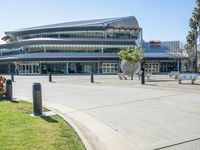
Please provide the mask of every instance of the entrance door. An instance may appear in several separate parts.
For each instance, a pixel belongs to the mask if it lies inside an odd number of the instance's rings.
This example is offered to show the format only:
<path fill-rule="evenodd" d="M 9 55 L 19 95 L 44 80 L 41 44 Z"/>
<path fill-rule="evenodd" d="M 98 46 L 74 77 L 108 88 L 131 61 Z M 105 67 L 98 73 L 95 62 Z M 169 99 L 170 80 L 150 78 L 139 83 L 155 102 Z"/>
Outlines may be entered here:
<path fill-rule="evenodd" d="M 145 63 L 145 72 L 156 73 L 160 72 L 159 71 L 159 68 L 160 64 L 158 63 Z"/>
<path fill-rule="evenodd" d="M 20 64 L 19 67 L 19 74 L 39 74 L 39 64 Z"/>
<path fill-rule="evenodd" d="M 45 62 L 41 63 L 41 72 L 42 74 L 46 74 L 50 72 L 54 74 L 63 74 L 65 73 L 66 75 L 66 63 L 58 62 Z"/>
<path fill-rule="evenodd" d="M 83 65 L 80 63 L 76 63 L 76 70 L 77 72 L 75 73 L 82 73 L 83 71 Z"/>
<path fill-rule="evenodd" d="M 102 73 L 117 73 L 118 71 L 118 64 L 116 63 L 102 63 Z"/>
<path fill-rule="evenodd" d="M 162 62 L 160 68 L 161 73 L 162 72 L 166 72 L 177 71 L 177 62 Z"/>

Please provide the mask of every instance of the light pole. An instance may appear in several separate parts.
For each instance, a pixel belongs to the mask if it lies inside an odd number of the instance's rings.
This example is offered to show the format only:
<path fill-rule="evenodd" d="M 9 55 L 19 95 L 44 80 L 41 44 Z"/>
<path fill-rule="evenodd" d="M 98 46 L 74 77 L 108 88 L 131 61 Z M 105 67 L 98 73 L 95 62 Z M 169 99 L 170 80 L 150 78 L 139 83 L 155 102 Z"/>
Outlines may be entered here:
<path fill-rule="evenodd" d="M 144 57 L 141 65 L 141 72 L 142 70 L 141 79 L 141 84 L 145 84 L 145 64 Z"/>
<path fill-rule="evenodd" d="M 198 47 L 197 43 L 197 39 L 196 37 L 195 44 L 195 73 L 198 73 L 198 48 L 197 45 Z"/>

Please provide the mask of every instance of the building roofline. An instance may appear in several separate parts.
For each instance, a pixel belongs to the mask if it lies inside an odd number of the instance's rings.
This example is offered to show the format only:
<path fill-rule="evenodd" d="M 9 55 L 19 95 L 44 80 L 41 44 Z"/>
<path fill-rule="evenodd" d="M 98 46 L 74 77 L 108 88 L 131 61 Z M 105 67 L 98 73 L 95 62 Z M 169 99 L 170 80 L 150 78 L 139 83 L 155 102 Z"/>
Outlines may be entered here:
<path fill-rule="evenodd" d="M 114 23 L 120 22 L 126 20 L 130 20 L 131 18 L 134 22 L 134 27 L 136 28 L 140 28 L 138 24 L 137 19 L 133 16 L 130 16 L 126 17 L 118 17 L 114 18 L 98 19 L 91 20 L 79 21 L 67 22 L 54 24 L 41 26 L 26 28 L 16 30 L 12 31 L 6 31 L 5 34 L 9 36 L 13 36 L 28 33 L 41 32 L 56 31 L 61 30 L 65 30 L 70 29 L 70 30 L 74 29 L 91 28 L 104 28 L 111 24 L 116 24 Z"/>

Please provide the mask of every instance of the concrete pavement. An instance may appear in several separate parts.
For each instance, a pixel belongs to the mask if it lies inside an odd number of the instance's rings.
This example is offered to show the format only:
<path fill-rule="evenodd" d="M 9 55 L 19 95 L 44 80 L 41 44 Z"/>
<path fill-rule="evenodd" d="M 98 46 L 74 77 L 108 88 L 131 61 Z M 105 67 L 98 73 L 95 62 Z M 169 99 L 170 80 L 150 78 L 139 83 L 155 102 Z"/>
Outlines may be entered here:
<path fill-rule="evenodd" d="M 38 82 L 42 83 L 43 97 L 43 104 L 56 111 L 73 126 L 80 136 L 88 149 L 107 150 L 127 150 L 132 149 L 141 150 L 162 149 L 177 150 L 181 149 L 186 150 L 200 150 L 200 93 L 200 88 L 199 81 L 197 81 L 197 85 L 191 85 L 188 83 L 179 86 L 176 81 L 167 79 L 167 77 L 156 77 L 147 83 L 147 85 L 141 86 L 139 81 L 135 77 L 134 81 L 128 80 L 119 80 L 114 76 L 95 76 L 95 84 L 88 83 L 90 82 L 89 76 L 59 76 L 53 77 L 53 83 L 48 83 L 48 76 L 16 76 L 14 84 L 14 96 L 18 99 L 32 100 L 32 86 L 33 82 Z M 162 79 L 162 83 L 157 81 Z"/>

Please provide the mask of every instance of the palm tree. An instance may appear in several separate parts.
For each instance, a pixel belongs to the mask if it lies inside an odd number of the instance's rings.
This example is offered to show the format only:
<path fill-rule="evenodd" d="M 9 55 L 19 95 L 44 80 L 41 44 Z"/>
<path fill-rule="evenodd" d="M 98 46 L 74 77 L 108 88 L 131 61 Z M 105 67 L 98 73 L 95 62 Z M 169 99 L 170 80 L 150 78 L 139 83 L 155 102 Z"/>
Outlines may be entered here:
<path fill-rule="evenodd" d="M 187 42 L 184 46 L 184 48 L 186 51 L 189 57 L 192 53 L 192 46 Z"/>
<path fill-rule="evenodd" d="M 198 23 L 193 17 L 189 19 L 189 26 L 193 31 L 197 31 L 197 27 Z"/>
<path fill-rule="evenodd" d="M 192 22 L 190 27 L 192 27 L 190 28 L 196 32 L 195 46 L 196 54 L 195 65 L 196 63 L 196 71 L 198 71 L 198 57 L 197 44 L 197 40 L 199 35 L 199 43 L 200 41 L 200 0 L 196 0 L 196 7 L 194 9 L 192 16 L 193 21 Z"/>
<path fill-rule="evenodd" d="M 190 69 L 188 70 L 192 71 L 193 70 L 192 68 L 196 69 L 195 61 L 195 57 L 196 53 L 195 54 L 196 50 L 196 31 L 192 30 L 194 31 L 189 31 L 189 32 L 186 38 L 187 42 L 184 47 L 188 54 L 189 63 L 189 67 Z"/>
<path fill-rule="evenodd" d="M 193 67 L 195 70 L 196 73 L 197 71 L 198 66 L 197 64 L 198 60 L 197 51 L 197 40 L 199 35 L 199 41 L 200 39 L 200 0 L 196 0 L 196 7 L 195 7 L 193 12 L 192 14 L 192 18 L 190 18 L 189 22 L 189 26 L 191 29 L 188 34 L 186 38 L 187 42 L 185 46 L 186 51 L 188 52 L 189 60 L 193 60 L 193 65 L 194 63 Z"/>
<path fill-rule="evenodd" d="M 193 25 L 189 27 L 196 28 L 194 29 L 198 32 L 199 38 L 200 41 L 200 7 L 198 8 L 199 7 L 195 7 L 192 15 L 192 23 Z"/>
<path fill-rule="evenodd" d="M 186 50 L 188 56 L 189 56 L 188 59 L 185 64 L 184 64 L 186 68 L 186 70 L 190 70 L 191 67 L 189 66 L 191 66 L 190 63 L 191 60 L 189 58 L 191 58 L 190 55 L 192 53 L 192 49 L 190 44 L 187 42 L 184 46 L 185 51 Z"/>

